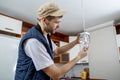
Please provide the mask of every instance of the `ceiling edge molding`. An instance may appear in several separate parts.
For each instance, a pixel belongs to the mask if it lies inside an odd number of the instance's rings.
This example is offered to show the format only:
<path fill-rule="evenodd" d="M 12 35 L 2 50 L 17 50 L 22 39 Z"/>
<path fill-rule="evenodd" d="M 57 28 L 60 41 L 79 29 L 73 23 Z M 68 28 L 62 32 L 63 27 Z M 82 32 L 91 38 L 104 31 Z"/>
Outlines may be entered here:
<path fill-rule="evenodd" d="M 91 27 L 92 28 L 87 28 L 86 31 L 90 32 L 96 30 L 106 27 L 113 26 L 114 21 L 113 20 L 102 24 Z"/>

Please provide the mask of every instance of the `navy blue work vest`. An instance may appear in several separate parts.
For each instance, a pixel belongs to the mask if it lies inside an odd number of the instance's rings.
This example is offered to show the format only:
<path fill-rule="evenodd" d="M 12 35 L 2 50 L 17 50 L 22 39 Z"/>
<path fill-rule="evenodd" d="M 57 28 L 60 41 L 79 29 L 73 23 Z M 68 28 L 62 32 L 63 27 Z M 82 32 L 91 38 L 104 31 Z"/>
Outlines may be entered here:
<path fill-rule="evenodd" d="M 36 71 L 35 67 L 31 58 L 27 56 L 24 50 L 23 45 L 26 40 L 30 38 L 35 38 L 41 42 L 45 47 L 47 51 L 53 60 L 53 55 L 52 51 L 51 47 L 52 48 L 51 44 L 50 40 L 51 42 L 50 37 L 48 40 L 50 44 L 49 46 L 47 42 L 47 41 L 43 35 L 41 29 L 39 25 L 32 27 L 23 37 L 20 42 L 19 46 L 19 50 L 18 53 L 19 51 L 17 65 L 16 67 L 15 80 L 50 80 L 50 77 L 41 70 L 37 71 Z"/>

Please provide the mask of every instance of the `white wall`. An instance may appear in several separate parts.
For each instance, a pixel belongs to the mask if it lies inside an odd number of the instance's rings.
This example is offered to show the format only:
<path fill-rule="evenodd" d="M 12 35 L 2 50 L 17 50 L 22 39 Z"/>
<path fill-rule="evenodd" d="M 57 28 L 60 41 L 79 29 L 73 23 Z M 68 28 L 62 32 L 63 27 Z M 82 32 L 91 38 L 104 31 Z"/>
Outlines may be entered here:
<path fill-rule="evenodd" d="M 92 78 L 100 78 L 110 80 L 120 80 L 120 66 L 119 59 L 118 54 L 119 56 L 117 45 L 116 36 L 115 27 L 111 26 L 113 25 L 108 23 L 106 25 L 106 22 L 104 26 L 104 24 L 97 26 L 96 27 L 98 28 L 92 27 L 95 29 L 88 29 L 88 31 L 90 31 L 91 40 L 88 56 L 89 56 L 89 60 L 90 76 Z"/>

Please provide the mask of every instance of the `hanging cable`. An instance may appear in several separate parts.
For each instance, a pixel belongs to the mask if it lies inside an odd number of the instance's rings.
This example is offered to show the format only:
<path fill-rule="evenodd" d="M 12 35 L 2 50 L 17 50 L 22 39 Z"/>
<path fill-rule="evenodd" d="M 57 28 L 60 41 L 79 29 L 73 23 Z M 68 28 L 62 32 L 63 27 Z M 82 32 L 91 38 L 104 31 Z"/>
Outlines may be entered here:
<path fill-rule="evenodd" d="M 90 39 L 90 34 L 87 32 L 86 31 L 85 18 L 84 9 L 85 11 L 84 7 L 84 3 L 83 0 L 81 0 L 81 4 L 82 16 L 82 24 L 84 32 L 82 33 L 80 33 L 81 41 L 80 40 L 81 45 L 80 43 L 80 49 L 87 48 L 89 47 Z"/>
<path fill-rule="evenodd" d="M 81 4 L 82 16 L 82 24 L 84 32 L 87 30 L 85 28 L 86 24 L 85 26 L 85 21 L 84 8 L 84 4 L 83 0 L 81 0 Z"/>

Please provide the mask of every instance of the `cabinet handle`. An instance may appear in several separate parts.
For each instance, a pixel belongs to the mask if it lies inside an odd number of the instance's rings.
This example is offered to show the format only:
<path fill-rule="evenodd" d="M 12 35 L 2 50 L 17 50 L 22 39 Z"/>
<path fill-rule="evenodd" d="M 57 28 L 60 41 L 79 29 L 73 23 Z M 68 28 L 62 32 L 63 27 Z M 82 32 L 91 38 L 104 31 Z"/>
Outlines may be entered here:
<path fill-rule="evenodd" d="M 5 28 L 6 30 L 15 31 L 13 29 L 9 28 Z"/>

